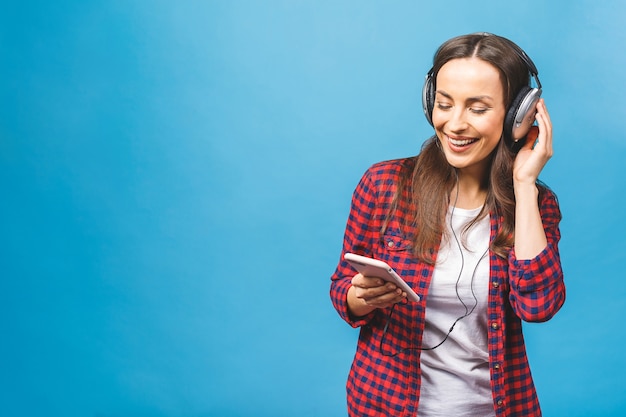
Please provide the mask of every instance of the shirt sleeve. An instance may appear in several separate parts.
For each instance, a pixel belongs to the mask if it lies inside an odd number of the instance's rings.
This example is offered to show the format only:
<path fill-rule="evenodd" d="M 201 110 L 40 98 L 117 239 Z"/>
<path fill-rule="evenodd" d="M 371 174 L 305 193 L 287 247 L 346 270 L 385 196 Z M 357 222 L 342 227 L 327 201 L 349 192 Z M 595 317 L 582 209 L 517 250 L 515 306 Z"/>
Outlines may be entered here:
<path fill-rule="evenodd" d="M 541 322 L 546 321 L 553 317 L 562 306 L 565 300 L 565 289 L 558 245 L 560 238 L 559 223 L 561 219 L 561 214 L 556 197 L 550 190 L 545 189 L 540 202 L 540 211 L 547 240 L 547 245 L 542 252 L 532 259 L 526 260 L 517 260 L 514 249 L 509 254 L 509 268 L 510 290 L 509 297 L 512 308 L 521 319 L 530 322 Z"/>
<path fill-rule="evenodd" d="M 377 193 L 375 185 L 372 179 L 372 169 L 370 168 L 362 177 L 353 194 L 350 211 L 345 229 L 342 252 L 339 263 L 331 278 L 330 296 L 334 307 L 342 318 L 353 327 L 358 327 L 368 323 L 375 314 L 375 310 L 364 317 L 354 317 L 349 312 L 347 302 L 347 295 L 353 276 L 358 273 L 343 259 L 343 255 L 349 252 L 356 253 L 366 256 L 371 255 L 378 231 L 375 227 L 375 217 Z"/>

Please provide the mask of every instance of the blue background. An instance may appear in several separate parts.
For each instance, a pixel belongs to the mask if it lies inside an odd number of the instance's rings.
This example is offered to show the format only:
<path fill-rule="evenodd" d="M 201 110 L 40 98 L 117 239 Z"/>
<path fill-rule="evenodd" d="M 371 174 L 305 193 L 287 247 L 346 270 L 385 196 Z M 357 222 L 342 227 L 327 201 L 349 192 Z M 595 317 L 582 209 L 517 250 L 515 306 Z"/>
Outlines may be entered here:
<path fill-rule="evenodd" d="M 328 298 L 329 278 L 337 262 L 352 190 L 365 169 L 376 161 L 415 154 L 431 132 L 419 105 L 422 82 L 436 48 L 451 36 L 485 30 L 510 37 L 526 50 L 538 66 L 555 132 L 555 155 L 541 176 L 559 195 L 563 213 L 561 250 L 568 289 L 567 305 L 550 323 L 525 326 L 531 362 L 545 416 L 618 416 L 626 411 L 624 336 L 625 259 L 624 176 L 626 101 L 625 8 L 623 1 L 529 2 L 482 1 L 263 1 L 63 0 L 4 2 L 0 12 L 0 317 L 0 414 L 8 416 L 183 416 L 345 416 L 345 381 L 358 334 L 339 319 Z"/>

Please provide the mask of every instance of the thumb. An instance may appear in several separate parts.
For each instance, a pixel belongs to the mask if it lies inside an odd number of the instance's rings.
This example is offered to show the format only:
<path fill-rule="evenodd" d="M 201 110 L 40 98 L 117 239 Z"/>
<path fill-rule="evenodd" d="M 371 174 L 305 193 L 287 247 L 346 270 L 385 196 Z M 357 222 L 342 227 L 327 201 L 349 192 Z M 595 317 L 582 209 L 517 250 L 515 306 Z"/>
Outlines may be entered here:
<path fill-rule="evenodd" d="M 537 139 L 539 135 L 539 127 L 537 126 L 531 126 L 526 136 L 525 143 L 522 148 L 525 148 L 532 149 L 534 146 Z"/>

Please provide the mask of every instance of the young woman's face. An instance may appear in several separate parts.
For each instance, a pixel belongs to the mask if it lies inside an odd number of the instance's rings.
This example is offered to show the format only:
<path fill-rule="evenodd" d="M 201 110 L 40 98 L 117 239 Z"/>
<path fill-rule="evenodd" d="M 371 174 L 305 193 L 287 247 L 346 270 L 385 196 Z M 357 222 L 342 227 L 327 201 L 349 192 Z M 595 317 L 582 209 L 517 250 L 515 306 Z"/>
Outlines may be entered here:
<path fill-rule="evenodd" d="M 432 118 L 435 129 L 448 163 L 464 172 L 484 176 L 491 155 L 501 138 L 506 110 L 504 102 L 504 91 L 498 70 L 487 62 L 477 58 L 462 58 L 452 60 L 443 65 L 437 74 L 435 100 Z"/>

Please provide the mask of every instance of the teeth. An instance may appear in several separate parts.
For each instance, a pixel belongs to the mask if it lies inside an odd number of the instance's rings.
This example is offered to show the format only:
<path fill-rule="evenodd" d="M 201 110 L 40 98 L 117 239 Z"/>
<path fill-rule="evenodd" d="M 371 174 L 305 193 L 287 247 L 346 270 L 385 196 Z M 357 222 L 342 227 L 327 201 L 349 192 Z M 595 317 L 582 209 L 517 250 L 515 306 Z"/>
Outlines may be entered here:
<path fill-rule="evenodd" d="M 449 138 L 449 142 L 450 141 L 452 145 L 457 146 L 464 146 L 469 144 L 475 141 L 475 139 L 467 139 L 461 140 Z"/>

